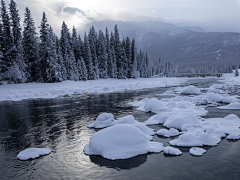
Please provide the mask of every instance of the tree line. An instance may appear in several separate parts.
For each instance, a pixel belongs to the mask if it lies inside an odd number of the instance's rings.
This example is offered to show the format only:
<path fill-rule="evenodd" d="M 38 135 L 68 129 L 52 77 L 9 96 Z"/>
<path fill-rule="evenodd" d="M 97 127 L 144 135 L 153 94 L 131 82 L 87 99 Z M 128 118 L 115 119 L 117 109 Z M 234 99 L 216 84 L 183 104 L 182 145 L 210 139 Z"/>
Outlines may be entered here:
<path fill-rule="evenodd" d="M 162 64 L 160 59 L 149 60 L 148 52 L 138 51 L 136 47 L 134 37 L 131 41 L 128 37 L 120 39 L 119 32 L 117 25 L 115 25 L 114 32 L 109 33 L 107 27 L 104 33 L 101 29 L 98 34 L 92 25 L 87 35 L 86 31 L 83 38 L 78 34 L 74 25 L 71 34 L 66 22 L 62 23 L 60 38 L 57 37 L 52 28 L 48 23 L 45 11 L 42 16 L 40 27 L 39 36 L 36 32 L 35 24 L 30 10 L 26 7 L 22 30 L 20 16 L 18 11 L 16 1 L 10 0 L 8 12 L 4 0 L 1 0 L 0 43 L 0 80 L 8 81 L 8 83 L 41 82 L 60 82 L 66 80 L 92 80 L 110 78 L 126 79 L 129 78 L 139 78 L 137 77 L 147 78 L 157 74 L 171 75 L 176 69 L 172 63 L 168 63 Z"/>

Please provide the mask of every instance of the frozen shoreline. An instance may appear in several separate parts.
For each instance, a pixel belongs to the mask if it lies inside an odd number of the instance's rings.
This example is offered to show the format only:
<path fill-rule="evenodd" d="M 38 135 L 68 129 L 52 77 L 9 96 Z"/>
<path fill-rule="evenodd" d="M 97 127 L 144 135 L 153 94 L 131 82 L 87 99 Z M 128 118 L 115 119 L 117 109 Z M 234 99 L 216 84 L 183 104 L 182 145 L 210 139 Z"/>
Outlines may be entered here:
<path fill-rule="evenodd" d="M 188 80 L 193 79 L 205 79 L 201 77 L 189 78 L 169 78 L 163 77 L 165 78 L 150 78 L 128 79 L 105 79 L 85 81 L 66 81 L 59 83 L 34 83 L 16 84 L 12 84 L 0 85 L 0 101 L 20 101 L 26 99 L 49 98 L 55 98 L 61 96 L 70 96 L 74 94 L 95 93 L 93 94 L 102 93 L 107 93 L 121 91 L 142 89 L 146 88 L 165 87 L 177 86 L 187 82 Z M 224 74 L 221 79 L 224 84 L 229 85 L 235 85 L 240 84 L 240 77 L 234 77 L 233 72 L 228 74 Z"/>

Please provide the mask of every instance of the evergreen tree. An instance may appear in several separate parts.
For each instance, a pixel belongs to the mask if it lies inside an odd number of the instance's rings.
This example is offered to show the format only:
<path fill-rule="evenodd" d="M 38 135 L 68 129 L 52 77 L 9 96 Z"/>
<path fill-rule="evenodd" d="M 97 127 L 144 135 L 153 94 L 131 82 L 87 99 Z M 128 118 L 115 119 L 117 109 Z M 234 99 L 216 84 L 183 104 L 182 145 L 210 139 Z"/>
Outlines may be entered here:
<path fill-rule="evenodd" d="M 98 43 L 97 38 L 97 34 L 94 27 L 93 25 L 92 28 L 91 27 L 89 33 L 88 38 L 90 49 L 92 59 L 93 67 L 93 79 L 96 80 L 94 79 L 99 79 L 99 65 L 97 52 L 96 47 Z"/>
<path fill-rule="evenodd" d="M 83 49 L 84 59 L 87 71 L 88 76 L 88 80 L 93 80 L 94 78 L 93 66 L 91 54 L 89 42 L 87 36 L 85 32 L 84 41 L 84 45 Z"/>
<path fill-rule="evenodd" d="M 65 22 L 63 22 L 61 31 L 60 44 L 62 53 L 63 61 L 64 64 L 66 68 L 67 75 L 67 79 L 70 80 L 79 80 L 79 76 L 78 71 L 76 67 L 76 60 L 73 52 L 71 47 L 72 41 L 70 41 L 70 35 L 69 30 Z"/>
<path fill-rule="evenodd" d="M 106 51 L 105 41 L 103 32 L 100 30 L 99 29 L 98 44 L 98 54 L 99 70 L 99 77 L 105 79 L 107 78 L 107 74 L 108 58 Z"/>
<path fill-rule="evenodd" d="M 28 8 L 26 8 L 25 13 L 24 23 L 23 40 L 22 42 L 24 51 L 24 56 L 25 62 L 27 66 L 27 71 L 29 72 L 28 81 L 36 81 L 37 76 L 36 78 L 37 70 L 36 72 L 37 67 L 38 66 L 36 66 L 39 60 L 39 53 L 38 55 L 36 32 L 35 24 L 30 11 Z"/>
<path fill-rule="evenodd" d="M 82 57 L 81 57 L 79 61 L 77 63 L 77 67 L 79 71 L 79 79 L 85 81 L 89 78 L 88 77 L 86 66 L 84 61 Z"/>
<path fill-rule="evenodd" d="M 60 71 L 60 67 L 58 63 L 57 62 L 57 56 L 55 46 L 53 43 L 52 38 L 53 34 L 52 30 L 47 22 L 47 20 L 45 12 L 43 12 L 43 15 L 40 27 L 40 41 L 41 39 L 40 48 L 40 64 L 39 64 L 41 68 L 39 73 L 38 74 L 38 80 L 42 81 L 43 82 L 55 82 L 62 81 L 62 75 Z"/>
<path fill-rule="evenodd" d="M 11 51 L 13 46 L 13 39 L 11 34 L 10 19 L 8 13 L 6 9 L 6 5 L 4 1 L 5 0 L 1 0 L 1 10 L 2 28 L 2 40 L 1 44 L 2 54 L 2 73 L 6 72 L 11 65 L 13 65 L 13 59 L 11 55 Z"/>

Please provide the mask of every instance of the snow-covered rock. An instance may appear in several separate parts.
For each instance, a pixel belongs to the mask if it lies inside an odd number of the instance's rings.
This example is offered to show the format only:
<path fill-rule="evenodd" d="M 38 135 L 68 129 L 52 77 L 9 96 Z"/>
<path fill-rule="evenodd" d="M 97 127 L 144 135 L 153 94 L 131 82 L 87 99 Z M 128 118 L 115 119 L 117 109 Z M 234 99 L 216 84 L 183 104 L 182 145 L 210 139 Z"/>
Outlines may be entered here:
<path fill-rule="evenodd" d="M 101 130 L 92 135 L 90 139 L 89 144 L 86 145 L 84 149 L 84 153 L 90 155 L 100 155 L 105 158 L 113 160 L 118 159 L 125 159 L 150 152 L 161 152 L 164 148 L 162 143 L 148 141 L 146 135 L 141 130 L 137 128 L 132 125 L 126 124 L 118 124 Z"/>
<path fill-rule="evenodd" d="M 181 92 L 181 94 L 190 95 L 197 95 L 201 94 L 200 89 L 192 85 L 185 87 Z"/>
<path fill-rule="evenodd" d="M 41 156 L 50 154 L 52 151 L 51 149 L 45 148 L 30 148 L 26 149 L 20 152 L 17 156 L 18 159 L 22 160 L 26 160 L 33 159 L 37 158 Z"/>
<path fill-rule="evenodd" d="M 181 127 L 185 124 L 189 124 L 193 126 L 198 125 L 199 123 L 197 117 L 189 113 L 178 113 L 176 114 L 175 114 L 171 116 L 167 119 L 163 125 L 166 127 L 171 128 L 181 129 Z"/>
<path fill-rule="evenodd" d="M 189 133 L 185 133 L 187 134 L 183 134 L 178 137 L 178 138 L 173 140 L 169 142 L 171 144 L 169 145 L 184 147 L 202 146 L 203 146 L 202 142 L 199 140 L 198 136 L 194 135 L 196 134 Z"/>
<path fill-rule="evenodd" d="M 165 108 L 165 106 L 159 99 L 155 98 L 151 98 L 151 99 L 147 101 L 144 107 L 144 111 L 149 112 L 153 112 L 157 113 L 162 109 L 160 108 Z"/>
<path fill-rule="evenodd" d="M 96 121 L 92 123 L 87 126 L 89 128 L 103 128 L 114 125 L 116 124 L 116 120 L 114 118 L 113 114 L 109 113 L 103 113 L 101 114 L 97 117 Z"/>
<path fill-rule="evenodd" d="M 165 147 L 164 149 L 164 153 L 166 154 L 175 155 L 182 155 L 182 152 L 178 149 L 168 146 L 169 147 Z"/>
<path fill-rule="evenodd" d="M 170 137 L 179 135 L 180 133 L 177 129 L 171 128 L 169 130 L 165 129 L 162 129 L 158 130 L 156 134 L 166 137 Z"/>
<path fill-rule="evenodd" d="M 192 147 L 189 151 L 190 154 L 196 156 L 201 156 L 207 151 L 205 149 L 196 147 Z"/>

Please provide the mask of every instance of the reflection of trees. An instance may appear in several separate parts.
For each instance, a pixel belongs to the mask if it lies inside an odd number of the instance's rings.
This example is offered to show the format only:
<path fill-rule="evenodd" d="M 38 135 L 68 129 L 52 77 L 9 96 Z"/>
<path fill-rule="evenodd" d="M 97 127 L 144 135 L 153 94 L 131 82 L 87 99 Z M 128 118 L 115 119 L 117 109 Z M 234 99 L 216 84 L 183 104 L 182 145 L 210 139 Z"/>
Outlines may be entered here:
<path fill-rule="evenodd" d="M 139 166 L 147 161 L 147 156 L 146 154 L 144 155 L 140 155 L 129 159 L 121 160 L 109 160 L 104 158 L 100 156 L 90 156 L 90 160 L 94 163 L 100 166 L 104 166 L 110 168 L 125 170 L 129 170 L 136 167 L 140 167 Z"/>

